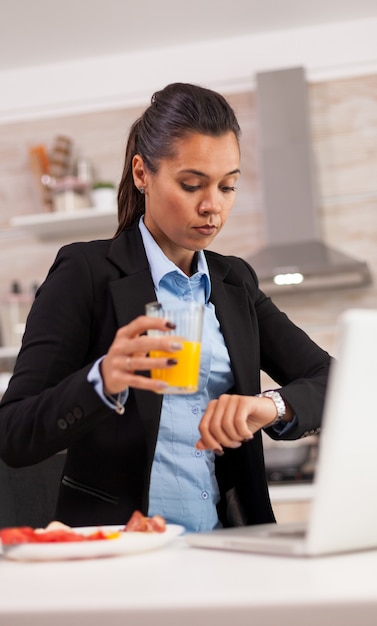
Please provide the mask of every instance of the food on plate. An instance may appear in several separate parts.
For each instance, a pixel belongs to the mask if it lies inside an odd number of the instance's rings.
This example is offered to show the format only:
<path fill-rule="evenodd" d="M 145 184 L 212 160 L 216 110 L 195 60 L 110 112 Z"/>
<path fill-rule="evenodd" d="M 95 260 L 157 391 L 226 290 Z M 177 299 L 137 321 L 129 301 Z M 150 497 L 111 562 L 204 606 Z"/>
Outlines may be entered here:
<path fill-rule="evenodd" d="M 123 532 L 145 532 L 147 533 L 156 532 L 160 533 L 166 530 L 166 520 L 161 516 L 156 515 L 150 518 L 143 515 L 139 511 L 135 511 L 132 515 L 126 526 L 116 531 L 112 530 L 108 531 L 99 527 L 88 532 L 80 532 L 80 529 L 74 529 L 58 521 L 53 521 L 44 528 L 40 528 L 34 529 L 28 526 L 20 527 L 12 527 L 0 529 L 0 540 L 3 545 L 15 545 L 25 543 L 46 543 L 69 542 L 92 541 L 115 539 L 120 537 Z"/>
<path fill-rule="evenodd" d="M 166 521 L 163 517 L 159 515 L 155 515 L 151 517 L 147 517 L 143 515 L 140 511 L 135 511 L 127 523 L 124 532 L 165 532 L 166 528 Z"/>
<path fill-rule="evenodd" d="M 120 533 L 108 533 L 100 529 L 94 531 L 88 534 L 83 534 L 68 527 L 64 528 L 56 528 L 34 529 L 30 527 L 11 527 L 0 530 L 0 538 L 3 545 L 13 545 L 23 543 L 45 543 L 68 542 L 91 541 L 95 540 L 112 539 L 120 536 Z"/>

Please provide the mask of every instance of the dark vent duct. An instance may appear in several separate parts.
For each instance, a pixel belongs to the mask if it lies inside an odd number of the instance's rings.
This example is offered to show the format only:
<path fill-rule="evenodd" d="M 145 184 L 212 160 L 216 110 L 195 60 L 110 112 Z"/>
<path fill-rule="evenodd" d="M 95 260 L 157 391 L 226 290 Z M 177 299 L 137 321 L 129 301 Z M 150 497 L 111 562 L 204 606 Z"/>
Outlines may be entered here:
<path fill-rule="evenodd" d="M 267 233 L 267 246 L 248 259 L 258 274 L 261 288 L 268 293 L 368 285 L 372 280 L 367 264 L 329 247 L 321 240 L 319 220 L 317 192 L 311 143 L 307 87 L 303 67 L 259 73 L 256 77 L 257 95 L 257 115 L 264 209 Z"/>

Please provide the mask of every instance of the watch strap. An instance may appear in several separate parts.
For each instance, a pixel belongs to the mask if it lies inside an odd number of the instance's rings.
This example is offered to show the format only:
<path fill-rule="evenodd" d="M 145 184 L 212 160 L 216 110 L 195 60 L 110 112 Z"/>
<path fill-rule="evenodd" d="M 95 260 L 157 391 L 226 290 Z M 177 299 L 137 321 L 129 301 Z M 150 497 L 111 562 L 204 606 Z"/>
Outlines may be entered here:
<path fill-rule="evenodd" d="M 286 414 L 286 406 L 284 400 L 279 392 L 275 390 L 268 390 L 256 395 L 259 397 L 267 397 L 271 399 L 274 403 L 277 410 L 277 415 L 273 422 L 266 425 L 268 427 L 274 426 L 281 423 L 284 418 Z"/>

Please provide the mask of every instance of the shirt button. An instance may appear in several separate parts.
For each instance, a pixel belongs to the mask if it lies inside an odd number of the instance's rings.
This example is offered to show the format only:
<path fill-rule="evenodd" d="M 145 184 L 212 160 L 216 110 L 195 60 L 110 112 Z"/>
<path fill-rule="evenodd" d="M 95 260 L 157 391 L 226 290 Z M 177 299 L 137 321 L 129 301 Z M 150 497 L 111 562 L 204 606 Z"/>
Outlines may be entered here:
<path fill-rule="evenodd" d="M 201 457 L 203 453 L 201 452 L 203 451 L 197 450 L 195 452 L 195 456 L 197 457 Z"/>
<path fill-rule="evenodd" d="M 203 491 L 201 492 L 201 496 L 204 500 L 208 499 L 209 495 L 207 491 Z"/>
<path fill-rule="evenodd" d="M 195 406 L 191 408 L 191 412 L 196 415 L 196 413 L 197 415 L 199 411 L 199 407 L 197 406 Z"/>
<path fill-rule="evenodd" d="M 65 419 L 61 418 L 57 421 L 59 428 L 63 430 L 67 428 L 67 423 Z"/>

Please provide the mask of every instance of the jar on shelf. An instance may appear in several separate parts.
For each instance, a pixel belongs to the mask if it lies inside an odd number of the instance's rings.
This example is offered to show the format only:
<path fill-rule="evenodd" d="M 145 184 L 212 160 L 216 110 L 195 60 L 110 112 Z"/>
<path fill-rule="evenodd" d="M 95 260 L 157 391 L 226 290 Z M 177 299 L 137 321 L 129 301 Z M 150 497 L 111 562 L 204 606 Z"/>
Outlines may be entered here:
<path fill-rule="evenodd" d="M 90 194 L 90 188 L 88 184 L 73 176 L 68 176 L 56 179 L 52 188 L 53 194 L 53 209 L 57 212 L 71 212 L 90 207 L 91 203 Z"/>
<path fill-rule="evenodd" d="M 97 181 L 92 188 L 92 195 L 93 207 L 97 209 L 104 210 L 112 210 L 116 208 L 117 204 L 117 193 L 115 185 L 111 182 L 101 181 Z"/>
<path fill-rule="evenodd" d="M 73 167 L 73 175 L 82 182 L 86 183 L 90 187 L 92 186 L 94 179 L 94 168 L 92 162 L 87 158 L 82 156 L 78 156 L 74 162 Z"/>

